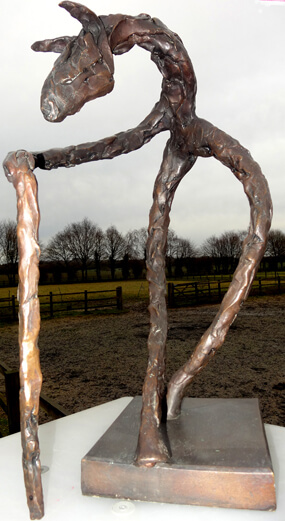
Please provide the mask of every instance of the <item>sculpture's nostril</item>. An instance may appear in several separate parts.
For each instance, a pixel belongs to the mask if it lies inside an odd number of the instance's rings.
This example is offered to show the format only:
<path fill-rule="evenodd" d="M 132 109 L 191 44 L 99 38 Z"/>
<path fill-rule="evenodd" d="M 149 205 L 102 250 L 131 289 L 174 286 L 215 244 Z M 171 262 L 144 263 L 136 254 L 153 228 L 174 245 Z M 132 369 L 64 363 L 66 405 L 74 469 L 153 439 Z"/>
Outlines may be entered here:
<path fill-rule="evenodd" d="M 56 105 L 51 99 L 45 99 L 42 103 L 41 109 L 45 119 L 49 121 L 56 121 L 58 117 L 59 113 L 58 107 Z"/>

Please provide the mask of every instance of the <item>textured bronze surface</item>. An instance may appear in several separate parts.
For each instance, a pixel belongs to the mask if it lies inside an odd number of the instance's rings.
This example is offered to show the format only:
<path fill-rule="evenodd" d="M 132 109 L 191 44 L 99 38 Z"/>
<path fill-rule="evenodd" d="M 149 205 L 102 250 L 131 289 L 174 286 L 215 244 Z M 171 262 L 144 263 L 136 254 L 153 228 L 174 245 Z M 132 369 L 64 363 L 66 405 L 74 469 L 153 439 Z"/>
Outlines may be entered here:
<path fill-rule="evenodd" d="M 248 235 L 244 241 L 242 255 L 229 290 L 214 321 L 197 346 L 191 358 L 173 377 L 169 383 L 167 395 L 168 418 L 173 419 L 179 414 L 184 391 L 186 387 L 222 344 L 226 334 L 248 293 L 266 246 L 266 238 L 270 227 L 272 210 L 271 200 L 267 183 L 258 165 L 252 158 L 249 152 L 234 139 L 195 114 L 196 79 L 191 61 L 179 37 L 167 28 L 159 20 L 144 14 L 136 17 L 119 14 L 99 17 L 95 37 L 104 32 L 102 39 L 106 42 L 105 33 L 112 53 L 117 55 L 127 52 L 136 44 L 150 52 L 152 61 L 156 64 L 163 77 L 160 99 L 151 112 L 138 127 L 96 142 L 47 151 L 34 154 L 36 165 L 45 169 L 49 169 L 102 159 L 108 159 L 139 148 L 161 131 L 170 130 L 170 138 L 166 146 L 160 171 L 155 183 L 149 225 L 149 236 L 147 244 L 147 278 L 149 282 L 150 309 L 149 359 L 143 392 L 142 422 L 139 439 L 137 464 L 152 465 L 159 461 L 167 461 L 169 454 L 161 436 L 160 425 L 165 387 L 164 377 L 165 367 L 165 346 L 167 335 L 167 325 L 165 267 L 165 256 L 171 206 L 175 192 L 181 180 L 192 167 L 198 157 L 215 157 L 231 170 L 243 186 L 250 205 L 250 226 Z M 42 96 L 42 111 L 47 120 L 59 121 L 73 112 L 69 107 L 69 88 L 77 88 L 73 81 L 69 84 L 70 75 L 69 68 L 62 65 L 65 54 L 63 50 L 62 57 L 55 64 L 51 76 L 57 78 L 57 82 L 49 83 L 48 92 L 44 85 Z M 71 2 L 64 2 L 60 4 L 80 19 L 84 9 Z M 94 23 L 83 30 L 92 33 L 95 22 L 92 14 L 88 9 L 84 17 Z M 49 101 L 57 98 L 59 82 L 61 84 L 60 105 L 55 109 L 55 104 Z M 40 50 L 54 50 L 45 42 L 35 45 Z M 88 81 L 96 91 L 96 69 L 95 76 Z M 54 116 L 47 115 L 46 105 L 51 105 Z M 82 71 L 77 65 L 76 78 L 83 78 Z M 82 90 L 80 105 L 88 100 Z M 77 39 L 73 38 L 71 46 L 76 46 Z M 67 48 L 73 57 L 73 49 Z"/>
<path fill-rule="evenodd" d="M 95 142 L 34 153 L 35 166 L 45 170 L 73 166 L 86 162 L 112 158 L 124 153 L 128 153 L 141 147 L 161 131 L 170 131 L 170 136 L 165 149 L 160 170 L 154 186 L 153 203 L 150 214 L 147 248 L 147 278 L 149 283 L 150 311 L 150 330 L 148 342 L 149 360 L 143 390 L 143 402 L 136 463 L 143 466 L 152 466 L 159 462 L 167 462 L 171 455 L 164 440 L 161 424 L 166 393 L 164 377 L 165 371 L 165 347 L 167 335 L 167 324 L 165 266 L 165 257 L 170 211 L 175 192 L 181 180 L 192 167 L 198 157 L 214 157 L 230 169 L 242 184 L 250 206 L 250 225 L 248 234 L 244 242 L 241 258 L 228 291 L 212 324 L 200 340 L 191 358 L 169 381 L 167 396 L 168 418 L 173 419 L 179 415 L 184 391 L 193 378 L 206 364 L 223 342 L 226 334 L 247 295 L 265 250 L 267 235 L 271 224 L 272 206 L 268 186 L 259 166 L 252 158 L 249 152 L 234 139 L 205 120 L 198 117 L 195 112 L 196 80 L 192 64 L 180 38 L 157 19 L 148 15 L 130 16 L 119 14 L 98 17 L 87 8 L 74 2 L 65 1 L 59 4 L 83 25 L 79 36 L 66 36 L 35 43 L 32 48 L 37 51 L 51 51 L 61 53 L 42 89 L 41 106 L 44 117 L 49 121 L 57 122 L 76 112 L 88 101 L 111 91 L 113 87 L 113 55 L 124 54 L 136 44 L 150 52 L 152 61 L 156 64 L 163 77 L 160 99 L 147 117 L 135 128 Z"/>
<path fill-rule="evenodd" d="M 39 266 L 40 249 L 38 242 L 39 211 L 37 197 L 37 181 L 33 173 L 34 159 L 32 155 L 24 151 L 20 151 L 8 154 L 4 162 L 5 173 L 9 181 L 13 183 L 16 190 L 18 219 L 17 232 L 19 255 L 19 285 L 18 289 L 19 309 L 19 335 L 20 357 L 20 416 L 23 456 L 23 464 L 24 476 L 27 498 L 31 519 L 40 519 L 44 514 L 44 509 L 41 479 L 41 469 L 39 456 L 38 427 L 39 400 L 42 381 L 42 377 L 39 358 L 38 337 L 40 326 L 40 315 L 38 294 Z"/>
<path fill-rule="evenodd" d="M 167 439 L 172 455 L 168 463 L 159 463 L 153 468 L 137 467 L 134 463 L 140 420 L 141 398 L 135 398 L 82 460 L 81 484 L 83 494 L 147 501 L 262 510 L 273 510 L 276 506 L 274 478 L 257 399 L 199 399 L 184 398 L 181 417 L 167 424 Z"/>
<path fill-rule="evenodd" d="M 113 89 L 114 83 L 113 75 L 114 71 L 113 58 L 101 20 L 93 13 L 85 7 L 69 2 L 62 2 L 60 5 L 69 11 L 72 16 L 79 19 L 83 27 L 78 37 L 63 37 L 33 43 L 32 49 L 36 51 L 61 53 L 42 88 L 41 109 L 47 121 L 57 122 L 61 121 L 68 115 L 78 112 L 86 102 L 109 93 Z"/>

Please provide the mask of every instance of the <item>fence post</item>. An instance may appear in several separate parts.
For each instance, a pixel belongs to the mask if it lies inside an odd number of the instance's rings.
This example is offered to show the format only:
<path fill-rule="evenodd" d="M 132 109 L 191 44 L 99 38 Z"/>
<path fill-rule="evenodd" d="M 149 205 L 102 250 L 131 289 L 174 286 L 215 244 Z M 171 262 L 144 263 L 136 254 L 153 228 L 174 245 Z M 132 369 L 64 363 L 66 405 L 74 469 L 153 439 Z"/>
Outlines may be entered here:
<path fill-rule="evenodd" d="M 13 319 L 15 320 L 17 319 L 16 308 L 16 300 L 14 295 L 12 295 L 12 309 Z"/>
<path fill-rule="evenodd" d="M 9 430 L 9 434 L 13 434 L 20 431 L 20 419 L 19 396 L 19 390 L 20 386 L 19 379 L 19 371 L 6 371 L 5 374 L 5 384 L 7 404 L 7 410 Z"/>
<path fill-rule="evenodd" d="M 281 280 L 279 275 L 278 278 L 278 293 L 281 293 Z"/>
<path fill-rule="evenodd" d="M 53 295 L 51 291 L 49 295 L 50 295 L 50 318 L 53 318 Z"/>
<path fill-rule="evenodd" d="M 123 309 L 122 294 L 122 287 L 117 287 L 116 290 L 117 307 L 118 310 L 122 310 Z"/>
<path fill-rule="evenodd" d="M 86 315 L 88 311 L 88 293 L 86 289 L 84 292 L 84 308 Z"/>
<path fill-rule="evenodd" d="M 174 284 L 170 282 L 168 284 L 168 306 L 171 307 L 175 307 L 174 292 Z"/>
<path fill-rule="evenodd" d="M 218 281 L 218 291 L 219 299 L 220 301 L 222 297 L 221 294 L 221 283 L 222 282 Z"/>
<path fill-rule="evenodd" d="M 195 295 L 196 301 L 198 304 L 199 300 L 198 285 L 198 284 L 196 281 L 194 284 L 195 290 Z"/>
<path fill-rule="evenodd" d="M 210 301 L 211 299 L 211 284 L 209 280 L 208 282 L 208 294 Z"/>
<path fill-rule="evenodd" d="M 262 281 L 260 277 L 259 280 L 259 295 L 262 295 Z"/>

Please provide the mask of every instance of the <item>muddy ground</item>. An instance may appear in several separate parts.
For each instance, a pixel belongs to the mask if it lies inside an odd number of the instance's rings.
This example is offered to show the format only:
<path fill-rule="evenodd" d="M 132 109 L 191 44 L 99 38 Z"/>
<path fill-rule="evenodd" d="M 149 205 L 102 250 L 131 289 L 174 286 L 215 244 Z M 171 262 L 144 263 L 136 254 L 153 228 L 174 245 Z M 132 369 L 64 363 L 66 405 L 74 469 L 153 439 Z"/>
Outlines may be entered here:
<path fill-rule="evenodd" d="M 39 341 L 43 379 L 43 391 L 72 413 L 124 396 L 133 396 L 141 393 L 147 359 L 148 313 L 146 303 L 142 302 L 127 307 L 127 312 L 117 315 L 86 316 L 68 317 L 51 320 L 43 320 Z M 223 346 L 207 366 L 196 378 L 188 389 L 187 395 L 195 397 L 258 397 L 264 422 L 285 427 L 285 405 L 284 401 L 285 375 L 285 296 L 274 297 L 250 300 L 245 304 L 230 331 Z M 167 378 L 184 363 L 190 355 L 199 339 L 214 318 L 218 306 L 213 305 L 201 307 L 169 310 L 169 331 L 167 347 L 168 366 L 167 371 Z M 0 328 L 0 359 L 12 368 L 18 368 L 17 324 L 13 324 Z M 3 392 L 3 378 L 0 378 L 0 392 Z M 46 421 L 46 416 L 41 413 L 41 422 Z"/>

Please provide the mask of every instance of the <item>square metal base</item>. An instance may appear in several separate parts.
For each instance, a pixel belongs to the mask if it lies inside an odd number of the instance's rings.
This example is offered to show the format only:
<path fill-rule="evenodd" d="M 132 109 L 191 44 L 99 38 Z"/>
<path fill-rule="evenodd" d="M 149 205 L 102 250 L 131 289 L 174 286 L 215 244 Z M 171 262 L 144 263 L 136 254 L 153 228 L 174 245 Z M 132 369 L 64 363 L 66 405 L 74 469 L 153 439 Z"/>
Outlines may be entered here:
<path fill-rule="evenodd" d="M 135 457 L 140 423 L 141 398 L 136 396 L 106 432 L 82 460 L 81 484 L 83 495 L 89 495 L 179 504 L 185 504 L 263 510 L 272 510 L 276 509 L 275 487 L 273 470 L 257 399 L 220 399 L 184 398 L 181 417 L 166 423 L 168 439 L 172 454 L 171 460 L 166 464 L 157 464 L 154 468 L 137 467 L 133 462 Z"/>

